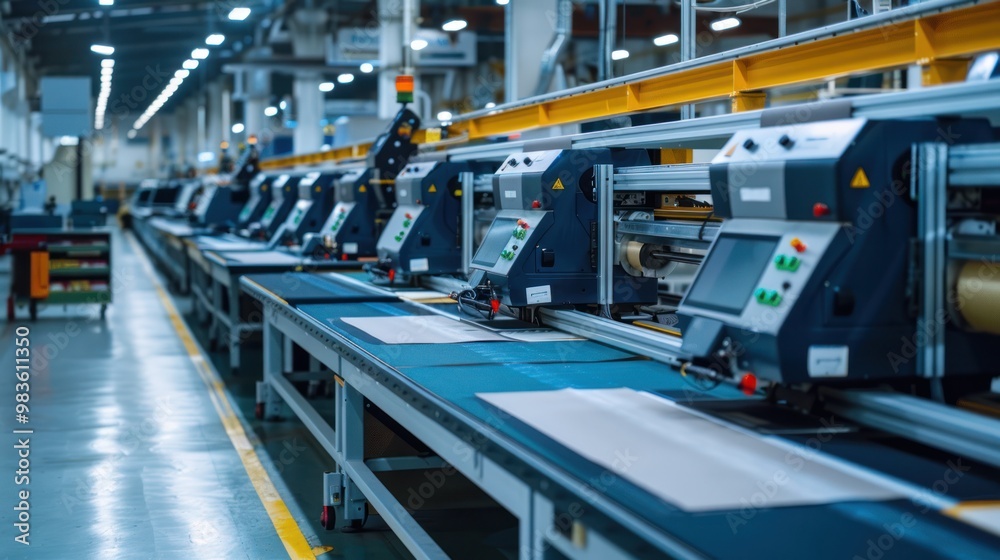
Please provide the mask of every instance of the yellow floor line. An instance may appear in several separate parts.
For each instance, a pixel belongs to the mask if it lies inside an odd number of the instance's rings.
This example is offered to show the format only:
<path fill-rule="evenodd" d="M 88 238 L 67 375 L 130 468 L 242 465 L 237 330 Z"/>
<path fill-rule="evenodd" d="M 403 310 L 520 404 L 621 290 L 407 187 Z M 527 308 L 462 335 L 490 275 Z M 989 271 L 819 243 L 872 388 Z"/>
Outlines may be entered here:
<path fill-rule="evenodd" d="M 313 548 L 308 542 L 274 485 L 256 453 L 224 390 L 224 385 L 209 365 L 199 346 L 195 342 L 187 326 L 183 321 L 172 301 L 163 288 L 145 254 L 131 235 L 127 235 L 128 240 L 153 284 L 175 330 L 201 378 L 209 390 L 209 396 L 224 427 L 246 470 L 248 475 L 290 558 L 297 559 L 311 559 L 329 551 L 322 547 Z"/>

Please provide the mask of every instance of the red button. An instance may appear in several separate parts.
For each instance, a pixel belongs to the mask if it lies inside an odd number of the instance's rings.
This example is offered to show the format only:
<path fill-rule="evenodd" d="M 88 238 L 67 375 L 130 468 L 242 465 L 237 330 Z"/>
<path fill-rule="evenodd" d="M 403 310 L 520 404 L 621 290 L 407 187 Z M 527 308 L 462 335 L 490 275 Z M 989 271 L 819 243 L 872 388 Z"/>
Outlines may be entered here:
<path fill-rule="evenodd" d="M 541 206 L 540 202 L 537 200 L 536 200 L 532 202 L 532 208 L 535 209 L 539 209 Z"/>
<path fill-rule="evenodd" d="M 831 213 L 827 204 L 821 203 L 815 203 L 813 207 L 813 211 L 814 217 L 822 217 L 827 216 Z"/>
<path fill-rule="evenodd" d="M 738 388 L 746 394 L 751 396 L 756 391 L 757 385 L 757 380 L 755 376 L 750 373 L 745 373 L 738 384 Z"/>
<path fill-rule="evenodd" d="M 797 252 L 801 253 L 805 251 L 807 247 L 806 244 L 796 237 L 791 240 L 790 244 Z"/>
<path fill-rule="evenodd" d="M 407 220 L 412 219 L 412 215 L 409 213 L 405 213 L 404 215 Z"/>

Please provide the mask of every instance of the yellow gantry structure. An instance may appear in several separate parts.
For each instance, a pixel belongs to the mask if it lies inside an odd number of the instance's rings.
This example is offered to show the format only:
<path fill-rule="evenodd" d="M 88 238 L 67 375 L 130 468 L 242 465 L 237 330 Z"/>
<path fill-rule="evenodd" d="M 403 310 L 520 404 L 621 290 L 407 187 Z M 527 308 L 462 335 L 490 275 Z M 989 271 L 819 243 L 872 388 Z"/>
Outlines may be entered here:
<path fill-rule="evenodd" d="M 874 26 L 750 54 L 723 61 L 666 68 L 661 72 L 624 79 L 609 85 L 595 84 L 594 88 L 559 97 L 549 98 L 462 118 L 448 127 L 449 136 L 475 140 L 542 127 L 576 123 L 645 111 L 721 99 L 731 99 L 733 112 L 764 108 L 767 90 L 779 87 L 817 83 L 841 77 L 920 65 L 923 69 L 923 83 L 928 86 L 963 80 L 972 55 L 1000 49 L 1000 1 L 986 1 L 914 18 L 903 11 L 898 19 L 884 19 Z M 371 144 L 363 143 L 312 154 L 273 158 L 261 162 L 264 170 L 344 160 L 364 156 Z"/>

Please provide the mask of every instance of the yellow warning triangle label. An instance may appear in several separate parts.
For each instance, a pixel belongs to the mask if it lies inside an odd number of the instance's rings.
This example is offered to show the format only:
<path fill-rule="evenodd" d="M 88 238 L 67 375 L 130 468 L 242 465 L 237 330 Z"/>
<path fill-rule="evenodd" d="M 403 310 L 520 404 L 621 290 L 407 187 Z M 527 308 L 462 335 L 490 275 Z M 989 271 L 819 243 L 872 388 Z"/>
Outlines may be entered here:
<path fill-rule="evenodd" d="M 859 167 L 853 177 L 850 183 L 850 187 L 855 189 L 868 188 L 871 186 L 869 179 L 866 174 L 863 168 Z"/>
<path fill-rule="evenodd" d="M 367 191 L 367 189 L 365 185 L 361 185 L 358 190 L 359 193 L 366 193 Z"/>
<path fill-rule="evenodd" d="M 552 185 L 552 190 L 564 190 L 564 186 L 561 180 L 561 178 L 557 178 L 553 186 Z"/>
<path fill-rule="evenodd" d="M 436 193 L 437 191 L 436 185 L 433 184 L 429 187 L 428 192 L 431 193 Z"/>

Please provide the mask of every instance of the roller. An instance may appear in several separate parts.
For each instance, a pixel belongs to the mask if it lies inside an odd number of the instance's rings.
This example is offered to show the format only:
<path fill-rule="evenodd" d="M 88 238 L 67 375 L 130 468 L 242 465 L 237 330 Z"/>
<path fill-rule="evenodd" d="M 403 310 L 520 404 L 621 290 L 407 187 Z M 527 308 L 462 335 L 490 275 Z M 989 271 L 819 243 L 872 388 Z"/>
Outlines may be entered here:
<path fill-rule="evenodd" d="M 629 240 L 622 243 L 619 247 L 619 260 L 626 272 L 633 276 L 662 278 L 667 276 L 677 264 L 661 255 L 669 252 L 665 248 L 655 245 Z"/>
<path fill-rule="evenodd" d="M 956 286 L 956 300 L 953 305 L 968 326 L 975 330 L 1000 335 L 1000 265 L 978 261 L 968 261 L 962 267 L 958 275 Z"/>

